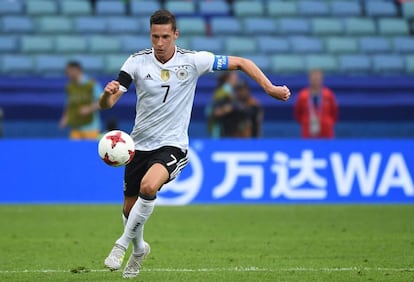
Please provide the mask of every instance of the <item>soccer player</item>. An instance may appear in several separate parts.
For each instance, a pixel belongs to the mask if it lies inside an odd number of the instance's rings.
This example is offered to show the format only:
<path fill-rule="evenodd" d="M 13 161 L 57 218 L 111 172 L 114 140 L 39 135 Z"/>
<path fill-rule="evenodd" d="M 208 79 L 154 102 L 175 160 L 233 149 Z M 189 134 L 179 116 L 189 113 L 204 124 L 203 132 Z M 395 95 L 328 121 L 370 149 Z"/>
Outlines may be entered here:
<path fill-rule="evenodd" d="M 123 277 L 130 278 L 137 276 L 143 260 L 150 252 L 150 246 L 143 238 L 144 225 L 153 211 L 157 193 L 164 184 L 174 179 L 187 164 L 188 129 L 197 80 L 202 75 L 217 70 L 242 70 L 259 84 L 267 94 L 277 99 L 285 101 L 290 98 L 290 90 L 285 86 L 274 86 L 258 67 L 250 60 L 238 57 L 218 55 L 203 51 L 198 52 L 182 49 L 174 44 L 179 35 L 175 16 L 167 10 L 157 10 L 150 18 L 150 34 L 152 47 L 138 52 L 130 56 L 123 65 L 117 79 L 110 82 L 106 85 L 100 99 L 100 108 L 105 109 L 113 107 L 133 81 L 135 83 L 137 100 L 135 124 L 131 135 L 135 143 L 136 153 L 134 159 L 125 167 L 124 182 L 124 203 L 123 210 L 124 232 L 115 244 L 105 261 L 105 266 L 112 270 L 116 270 L 121 268 L 125 252 L 131 242 L 133 246 L 133 251 L 123 272 Z"/>

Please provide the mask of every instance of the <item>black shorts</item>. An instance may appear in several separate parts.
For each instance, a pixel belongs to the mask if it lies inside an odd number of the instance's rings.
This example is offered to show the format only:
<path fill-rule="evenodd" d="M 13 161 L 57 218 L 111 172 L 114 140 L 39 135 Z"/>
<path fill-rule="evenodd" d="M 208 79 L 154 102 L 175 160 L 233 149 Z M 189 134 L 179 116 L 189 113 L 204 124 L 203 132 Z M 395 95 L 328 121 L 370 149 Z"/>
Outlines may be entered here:
<path fill-rule="evenodd" d="M 165 182 L 167 183 L 176 178 L 188 162 L 187 152 L 172 146 L 165 146 L 152 151 L 140 151 L 136 150 L 133 160 L 125 167 L 124 180 L 124 195 L 128 197 L 134 196 L 138 196 L 139 194 L 141 182 L 146 173 L 153 164 L 158 163 L 164 166 L 169 173 L 169 179 Z"/>

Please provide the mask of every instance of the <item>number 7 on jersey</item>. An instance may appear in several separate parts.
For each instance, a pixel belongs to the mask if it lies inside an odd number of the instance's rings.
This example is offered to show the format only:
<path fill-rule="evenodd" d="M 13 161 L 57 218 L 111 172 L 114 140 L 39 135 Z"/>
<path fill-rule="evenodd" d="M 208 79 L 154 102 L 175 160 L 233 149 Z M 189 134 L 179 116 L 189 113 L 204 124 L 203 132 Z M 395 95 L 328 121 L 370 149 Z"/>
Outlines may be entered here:
<path fill-rule="evenodd" d="M 165 103 L 168 95 L 169 94 L 170 86 L 171 85 L 163 85 L 160 87 L 165 88 L 166 88 L 165 94 L 164 96 L 163 103 Z"/>

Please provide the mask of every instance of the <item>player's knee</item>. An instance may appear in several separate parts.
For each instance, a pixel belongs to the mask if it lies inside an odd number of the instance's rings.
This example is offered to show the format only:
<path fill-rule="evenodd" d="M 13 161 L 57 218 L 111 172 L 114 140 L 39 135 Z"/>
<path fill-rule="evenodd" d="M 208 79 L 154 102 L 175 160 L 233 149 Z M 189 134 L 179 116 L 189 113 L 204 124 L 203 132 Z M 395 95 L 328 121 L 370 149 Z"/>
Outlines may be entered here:
<path fill-rule="evenodd" d="M 159 188 L 153 181 L 149 180 L 144 178 L 141 182 L 140 189 L 140 193 L 145 195 L 152 196 L 156 194 Z"/>

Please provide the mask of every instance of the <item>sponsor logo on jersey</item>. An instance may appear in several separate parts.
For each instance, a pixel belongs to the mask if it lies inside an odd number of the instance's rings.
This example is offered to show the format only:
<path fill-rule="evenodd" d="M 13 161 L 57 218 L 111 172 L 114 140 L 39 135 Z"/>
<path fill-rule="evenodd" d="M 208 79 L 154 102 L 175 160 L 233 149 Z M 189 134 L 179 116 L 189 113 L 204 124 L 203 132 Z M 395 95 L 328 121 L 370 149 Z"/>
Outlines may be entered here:
<path fill-rule="evenodd" d="M 144 80 L 153 80 L 153 79 L 149 73 L 145 76 Z"/>
<path fill-rule="evenodd" d="M 161 80 L 165 82 L 169 80 L 170 78 L 170 74 L 169 70 L 167 70 L 163 69 L 162 71 L 161 69 Z"/>

